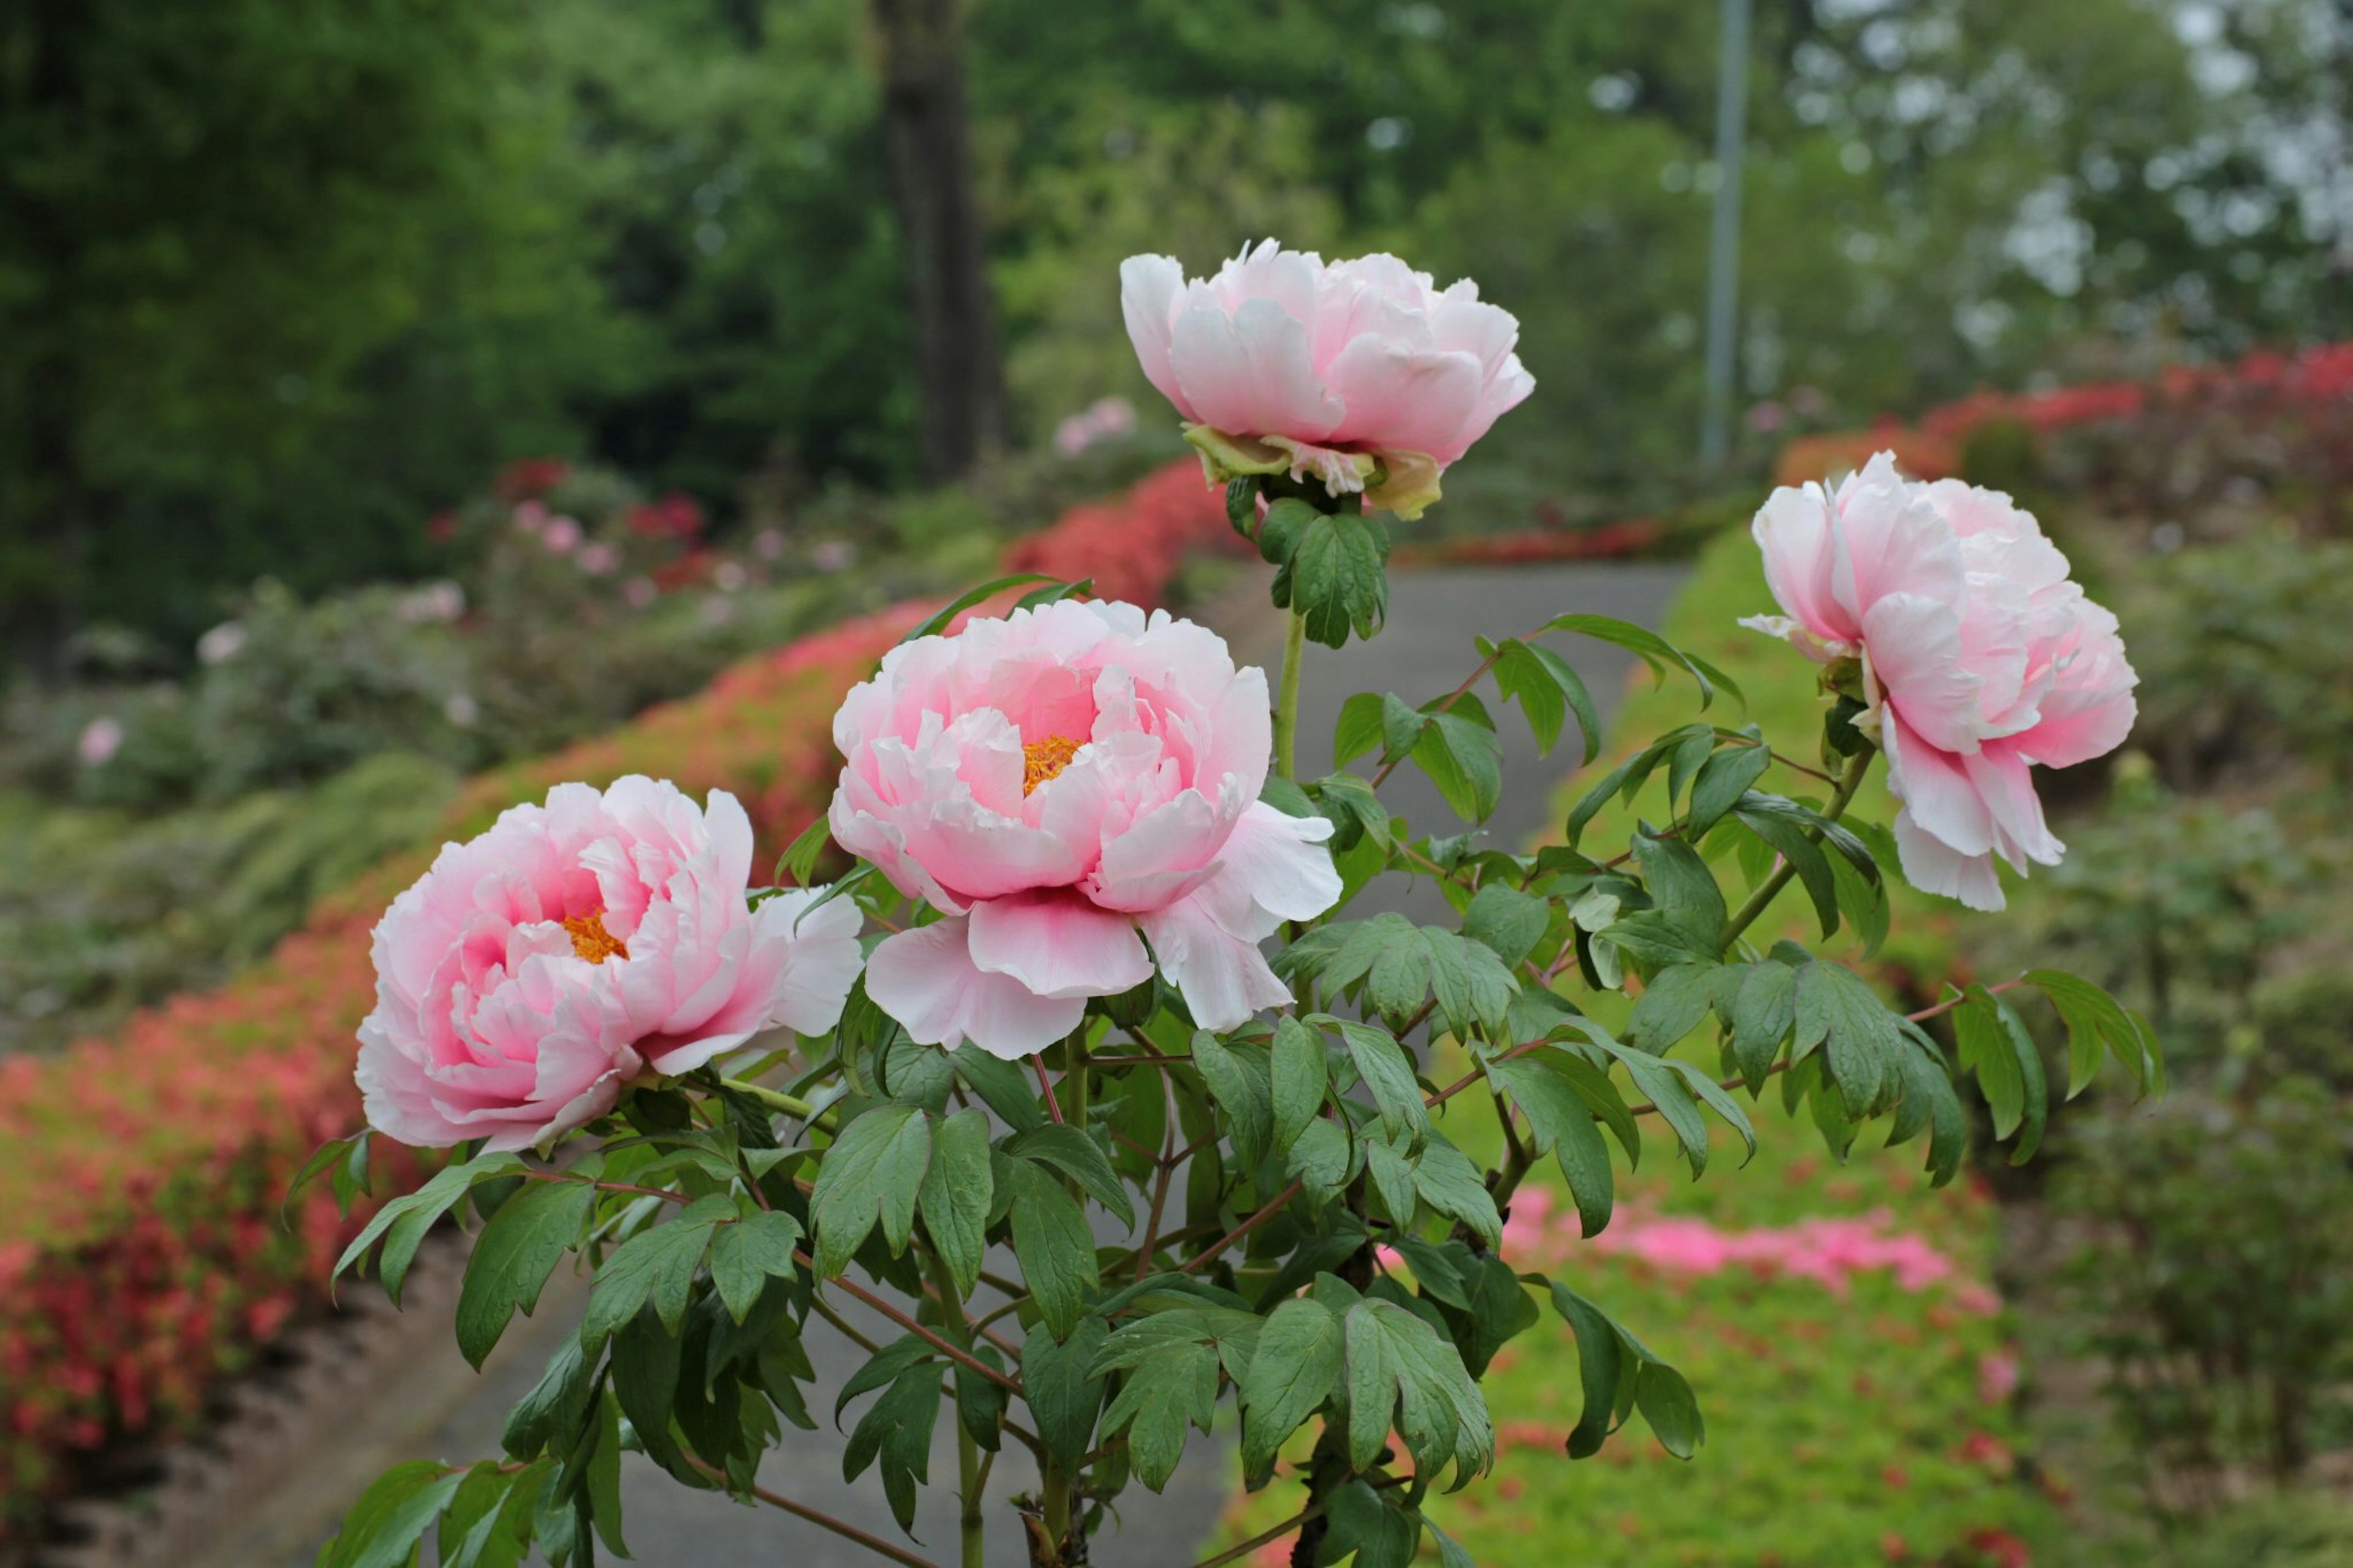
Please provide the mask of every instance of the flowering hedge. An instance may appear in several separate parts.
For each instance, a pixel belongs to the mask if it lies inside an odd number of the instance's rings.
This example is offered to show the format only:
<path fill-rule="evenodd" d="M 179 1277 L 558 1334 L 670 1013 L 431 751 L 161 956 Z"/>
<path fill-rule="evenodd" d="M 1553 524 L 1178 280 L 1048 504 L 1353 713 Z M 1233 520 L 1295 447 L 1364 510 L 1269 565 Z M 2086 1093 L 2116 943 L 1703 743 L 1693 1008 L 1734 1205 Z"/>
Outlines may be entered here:
<path fill-rule="evenodd" d="M 314 1188 L 280 1220 L 279 1201 L 306 1155 L 358 1121 L 359 1098 L 351 1078 L 352 1028 L 374 995 L 367 931 L 392 895 L 420 874 L 431 853 L 420 846 L 328 899 L 256 969 L 218 991 L 176 997 L 61 1057 L 0 1061 L 0 1142 L 14 1154 L 0 1175 L 0 1540 L 70 1476 L 74 1458 L 117 1436 L 184 1425 L 200 1413 L 207 1386 L 245 1362 L 299 1310 L 315 1303 L 348 1231 L 325 1190 Z M 514 799 L 534 797 L 554 782 L 658 771 L 696 794 L 721 786 L 741 797 L 769 854 L 824 808 L 839 766 L 828 727 L 841 693 L 934 606 L 911 602 L 848 622 L 727 670 L 699 695 L 654 709 L 609 734 L 477 778 L 453 809 L 447 831 L 470 835 Z M 1191 458 L 1164 468 L 1113 500 L 1078 508 L 1007 551 L 1007 569 L 1072 579 L 1093 574 L 1103 595 L 1157 603 L 1187 552 L 1232 542 L 1221 504 Z"/>
<path fill-rule="evenodd" d="M 2258 351 L 2229 364 L 2170 366 L 2151 380 L 2117 379 L 2025 393 L 1982 392 L 1931 408 L 1913 426 L 1883 419 L 1866 430 L 1798 437 L 1784 447 L 1776 467 L 1778 483 L 1799 483 L 1828 472 L 1858 468 L 1873 451 L 1894 450 L 1907 471 L 1925 479 L 1945 478 L 1958 473 L 1960 447 L 1971 434 L 1992 422 L 2016 422 L 2040 435 L 2172 414 L 2282 416 L 2321 409 L 2353 398 L 2353 342 L 2339 342 L 2289 354 Z"/>

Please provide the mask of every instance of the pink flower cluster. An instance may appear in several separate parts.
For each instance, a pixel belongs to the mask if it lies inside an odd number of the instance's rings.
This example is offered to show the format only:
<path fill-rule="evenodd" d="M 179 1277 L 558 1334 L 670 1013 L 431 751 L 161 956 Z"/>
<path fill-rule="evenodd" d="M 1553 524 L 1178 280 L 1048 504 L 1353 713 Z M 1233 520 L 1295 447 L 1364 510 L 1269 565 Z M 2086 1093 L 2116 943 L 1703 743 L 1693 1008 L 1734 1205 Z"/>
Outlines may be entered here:
<path fill-rule="evenodd" d="M 1788 640 L 1820 663 L 1859 659 L 1867 710 L 1859 721 L 1886 754 L 1890 788 L 1903 804 L 1894 826 L 1906 879 L 1979 910 L 2000 910 L 2005 900 L 1991 863 L 1997 854 L 2023 873 L 2029 861 L 2056 865 L 2064 847 L 2047 827 L 2029 772 L 2031 764 L 2068 767 L 2121 745 L 2135 719 L 2135 681 L 2114 617 L 2070 580 L 2067 560 L 2008 496 L 1951 481 L 1906 481 L 1885 451 L 1831 489 L 1818 484 L 1775 490 L 1753 522 L 1769 585 L 1785 616 L 1747 617 L 1743 624 Z"/>

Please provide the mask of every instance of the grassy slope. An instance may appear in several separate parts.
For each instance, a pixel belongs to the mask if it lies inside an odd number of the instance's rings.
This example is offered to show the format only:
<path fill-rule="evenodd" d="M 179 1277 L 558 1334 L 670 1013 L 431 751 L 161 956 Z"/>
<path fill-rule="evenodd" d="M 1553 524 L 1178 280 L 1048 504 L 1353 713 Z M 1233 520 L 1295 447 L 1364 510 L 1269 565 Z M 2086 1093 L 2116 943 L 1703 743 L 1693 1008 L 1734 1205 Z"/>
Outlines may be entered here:
<path fill-rule="evenodd" d="M 1755 1112 L 1762 1148 L 1745 1169 L 1725 1138 L 1698 1183 L 1661 1147 L 1621 1184 L 1617 1235 L 1650 1217 L 1696 1217 L 1726 1230 L 1794 1226 L 1819 1216 L 1879 1215 L 1887 1232 L 1917 1235 L 1957 1266 L 1953 1277 L 1908 1293 L 1885 1268 L 1856 1272 L 1842 1297 L 1811 1279 L 1766 1276 L 1737 1264 L 1714 1274 L 1669 1273 L 1552 1230 L 1514 1262 L 1545 1267 L 1604 1305 L 1692 1380 L 1708 1421 L 1708 1443 L 1693 1463 L 1673 1461 L 1637 1421 L 1590 1460 L 1569 1462 L 1561 1447 L 1580 1406 L 1574 1341 L 1552 1316 L 1514 1344 L 1486 1388 L 1503 1443 L 1493 1479 L 1430 1508 L 1485 1568 L 1559 1563 L 1838 1568 L 1889 1562 L 1975 1561 L 1968 1542 L 1986 1530 L 2038 1537 L 2052 1527 L 2050 1505 L 2010 1478 L 2018 1424 L 2005 1403 L 1981 1395 L 1979 1360 L 2005 1350 L 2003 1323 L 1981 1310 L 1997 1223 L 1990 1202 L 1962 1186 L 1929 1191 L 1915 1147 L 1855 1156 L 1843 1169 L 1829 1160 L 1810 1125 L 1788 1121 L 1771 1092 Z M 1728 668 L 1747 690 L 1750 716 L 1796 756 L 1810 757 L 1820 711 L 1806 663 L 1734 623 L 1767 604 L 1753 548 L 1742 532 L 1711 546 L 1671 614 L 1666 635 Z M 1899 893 L 1884 964 L 1927 984 L 1947 972 L 1954 921 L 1922 897 Z M 1594 774 L 1645 740 L 1693 716 L 1689 686 L 1630 693 Z M 1240 1540 L 1295 1507 L 1296 1491 L 1281 1484 L 1237 1507 L 1231 1539 Z M 1813 937 L 1794 891 L 1757 930 Z M 1494 1136 L 1468 1112 L 1452 1117 L 1448 1131 L 1476 1149 Z M 1619 811 L 1588 829 L 1589 846 L 1622 836 L 1633 814 Z M 1861 809 L 1883 820 L 1891 808 L 1874 784 Z M 1812 781 L 1790 774 L 1767 785 L 1802 795 Z M 1571 779 L 1561 809 L 1584 787 Z"/>

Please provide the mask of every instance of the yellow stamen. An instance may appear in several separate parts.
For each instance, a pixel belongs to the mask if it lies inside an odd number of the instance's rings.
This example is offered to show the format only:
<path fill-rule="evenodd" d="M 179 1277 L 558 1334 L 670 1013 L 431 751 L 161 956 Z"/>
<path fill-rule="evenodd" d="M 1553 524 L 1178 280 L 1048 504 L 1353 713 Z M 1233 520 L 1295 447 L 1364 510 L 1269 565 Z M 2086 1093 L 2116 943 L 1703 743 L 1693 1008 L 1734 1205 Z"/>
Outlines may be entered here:
<path fill-rule="evenodd" d="M 1025 797 L 1044 783 L 1059 775 L 1067 766 L 1081 748 L 1082 742 L 1065 736 L 1056 735 L 1023 745 L 1025 766 L 1023 788 Z"/>
<path fill-rule="evenodd" d="M 625 943 L 608 933 L 603 923 L 603 910 L 598 910 L 584 916 L 565 919 L 560 922 L 571 937 L 576 956 L 596 965 L 611 957 L 629 958 L 630 954 Z"/>

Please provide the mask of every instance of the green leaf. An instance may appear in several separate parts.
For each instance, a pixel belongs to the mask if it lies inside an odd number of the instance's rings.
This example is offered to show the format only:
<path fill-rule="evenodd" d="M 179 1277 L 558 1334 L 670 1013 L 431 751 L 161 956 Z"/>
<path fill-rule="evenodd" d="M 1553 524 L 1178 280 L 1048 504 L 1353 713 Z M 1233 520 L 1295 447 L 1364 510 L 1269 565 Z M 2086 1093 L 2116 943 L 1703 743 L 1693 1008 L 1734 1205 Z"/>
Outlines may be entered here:
<path fill-rule="evenodd" d="M 735 1216 L 733 1202 L 716 1195 L 698 1200 L 666 1223 L 657 1224 L 623 1242 L 599 1267 L 580 1331 L 583 1347 L 592 1351 L 637 1314 L 640 1307 L 650 1301 L 663 1328 L 674 1335 L 682 1321 L 695 1276 L 716 1226 Z"/>
<path fill-rule="evenodd" d="M 1217 1310 L 1184 1308 L 1154 1315 L 1123 1330 L 1109 1340 L 1095 1364 L 1098 1374 L 1123 1370 L 1128 1374 L 1103 1417 L 1105 1437 L 1127 1431 L 1133 1469 L 1150 1489 L 1159 1492 L 1172 1474 L 1186 1445 L 1187 1426 L 1210 1429 L 1220 1375 L 1219 1322 L 1240 1321 L 1250 1341 L 1256 1340 L 1257 1320 L 1250 1315 Z"/>
<path fill-rule="evenodd" d="M 510 1176 L 525 1167 L 511 1153 L 483 1154 L 470 1161 L 444 1167 L 416 1193 L 388 1202 L 374 1215 L 341 1255 L 330 1278 L 336 1278 L 366 1254 L 381 1237 L 384 1243 L 378 1271 L 387 1295 L 396 1306 L 406 1274 L 424 1237 L 437 1221 L 465 1196 L 473 1184 Z"/>
<path fill-rule="evenodd" d="M 1590 637 L 1630 650 L 1651 666 L 1655 677 L 1663 681 L 1666 665 L 1678 666 L 1690 675 L 1700 689 L 1703 709 L 1711 703 L 1719 687 L 1745 704 L 1745 696 L 1736 683 L 1717 668 L 1696 656 L 1683 652 L 1652 632 L 1617 618 L 1590 614 L 1570 614 L 1555 616 L 1541 631 L 1565 631 Z"/>
<path fill-rule="evenodd" d="M 1066 1124 L 1053 1123 L 1011 1138 L 1004 1146 L 1007 1153 L 1049 1165 L 1072 1180 L 1126 1226 L 1133 1230 L 1134 1216 L 1132 1203 L 1120 1177 L 1101 1148 L 1082 1130 Z"/>
<path fill-rule="evenodd" d="M 1571 1458 L 1584 1458 L 1599 1451 L 1611 1429 L 1626 1359 L 1615 1324 L 1605 1311 L 1557 1282 L 1549 1285 L 1555 1307 L 1570 1326 L 1577 1348 L 1583 1402 L 1580 1416 L 1567 1439 L 1567 1451 Z"/>
<path fill-rule="evenodd" d="M 1318 813 L 1335 824 L 1334 851 L 1342 853 L 1366 838 L 1386 850 L 1391 843 L 1390 816 L 1367 781 L 1356 774 L 1343 772 L 1331 774 L 1314 783 L 1311 793 Z"/>
<path fill-rule="evenodd" d="M 845 1481 L 854 1481 L 871 1466 L 877 1467 L 890 1508 L 902 1529 L 911 1531 L 915 1514 L 918 1485 L 927 1481 L 930 1452 L 941 1399 L 941 1386 L 934 1369 L 926 1364 L 903 1370 L 858 1421 L 844 1449 L 842 1472 Z"/>
<path fill-rule="evenodd" d="M 1417 1476 L 1432 1477 L 1451 1462 L 1458 1488 L 1487 1467 L 1493 1457 L 1493 1430 L 1483 1400 L 1454 1346 L 1417 1314 L 1385 1300 L 1366 1299 L 1349 1307 L 1344 1320 L 1348 1419 L 1346 1435 L 1351 1462 L 1358 1470 L 1371 1466 L 1393 1428 L 1413 1456 Z"/>
<path fill-rule="evenodd" d="M 1066 1339 L 1083 1317 L 1099 1284 L 1096 1253 L 1083 1211 L 1060 1183 L 1032 1163 L 1009 1160 L 1001 1170 L 1015 1173 L 1009 1212 L 1013 1248 L 1022 1267 L 1023 1276 L 1050 1332 L 1057 1339 Z"/>
<path fill-rule="evenodd" d="M 1660 912 L 1689 936 L 1696 949 L 1712 956 L 1720 946 L 1727 909 L 1713 871 L 1688 844 L 1643 833 L 1635 837 L 1632 847 L 1646 887 Z"/>
<path fill-rule="evenodd" d="M 1409 1227 L 1413 1222 L 1419 1201 L 1415 1184 L 1413 1164 L 1407 1154 L 1390 1143 L 1373 1139 L 1364 1145 L 1367 1177 L 1375 1193 L 1398 1227 Z"/>
<path fill-rule="evenodd" d="M 469 1260 L 455 1315 L 456 1338 L 462 1353 L 477 1371 L 501 1337 L 514 1310 L 533 1313 L 546 1279 L 565 1253 L 578 1241 L 596 1196 L 596 1188 L 583 1182 L 561 1181 L 533 1184 L 501 1205 L 485 1226 Z"/>
<path fill-rule="evenodd" d="M 798 1222 L 783 1211 L 763 1211 L 718 1227 L 712 1237 L 709 1262 L 712 1279 L 729 1316 L 738 1324 L 744 1323 L 771 1278 L 790 1278 L 796 1270 L 794 1253 L 802 1235 Z"/>
<path fill-rule="evenodd" d="M 1603 1135 L 1590 1108 L 1563 1075 L 1539 1055 L 1488 1064 L 1487 1076 L 1528 1119 L 1531 1141 L 1537 1153 L 1555 1153 L 1578 1211 L 1584 1237 L 1598 1235 L 1609 1223 L 1614 1202 L 1614 1177 Z"/>
<path fill-rule="evenodd" d="M 819 1275 L 827 1279 L 839 1276 L 879 1222 L 893 1255 L 903 1253 L 911 1235 L 919 1193 L 933 1153 L 929 1118 L 916 1106 L 876 1105 L 848 1122 L 820 1163 L 810 1204 Z"/>
<path fill-rule="evenodd" d="M 1584 681 L 1568 664 L 1549 647 L 1512 638 L 1494 647 L 1481 638 L 1481 649 L 1495 658 L 1493 672 L 1499 689 L 1506 698 L 1519 700 L 1542 753 L 1547 756 L 1557 739 L 1567 715 L 1573 711 L 1579 726 L 1585 763 L 1590 763 L 1599 752 L 1601 731 L 1598 712 Z"/>
<path fill-rule="evenodd" d="M 1048 1118 L 1032 1080 L 1017 1062 L 992 1056 L 976 1046 L 966 1045 L 946 1054 L 958 1079 L 1013 1131 L 1025 1131 L 1047 1123 Z"/>
<path fill-rule="evenodd" d="M 1395 694 L 1357 693 L 1345 700 L 1335 728 L 1335 764 L 1343 766 L 1356 758 L 1377 748 L 1382 763 L 1397 763 L 1410 754 L 1429 722 L 1428 716 Z"/>
<path fill-rule="evenodd" d="M 1214 1034 L 1204 1029 L 1194 1035 L 1192 1058 L 1211 1097 L 1227 1120 L 1235 1152 L 1246 1165 L 1254 1166 L 1266 1159 L 1272 1144 L 1274 1121 L 1270 1079 L 1245 1065 L 1240 1054 Z"/>
<path fill-rule="evenodd" d="M 1029 1333 L 1022 1346 L 1022 1384 L 1039 1438 L 1060 1465 L 1073 1472 L 1092 1447 L 1103 1390 L 1093 1371 L 1110 1332 L 1101 1317 L 1086 1317 L 1060 1342 L 1050 1334 Z"/>
<path fill-rule="evenodd" d="M 539 1382 L 511 1411 L 503 1429 L 502 1447 L 515 1459 L 529 1459 L 544 1452 L 567 1453 L 577 1436 L 589 1407 L 592 1387 L 589 1365 L 576 1336 L 566 1336 L 558 1345 Z"/>
<path fill-rule="evenodd" d="M 825 847 L 830 841 L 830 825 L 828 816 L 820 815 L 789 844 L 776 863 L 773 879 L 781 886 L 788 877 L 793 885 L 806 887 Z"/>
<path fill-rule="evenodd" d="M 901 646 L 924 637 L 942 634 L 956 617 L 1008 589 L 1032 584 L 1057 582 L 1050 574 L 1029 573 L 1000 576 L 969 590 L 923 621 L 899 639 Z"/>
<path fill-rule="evenodd" d="M 1897 1022 L 1863 979 L 1843 964 L 1819 960 L 1799 970 L 1796 984 L 1794 1048 L 1801 1053 L 1817 1041 L 1824 1042 L 1830 1075 L 1839 1092 L 1850 1121 L 1879 1114 L 1890 1103 L 1898 1081 L 1896 1058 L 1902 1047 Z"/>
<path fill-rule="evenodd" d="M 1293 1015 L 1284 1014 L 1276 1022 L 1271 1058 L 1271 1109 L 1275 1151 L 1287 1156 L 1300 1137 L 1320 1114 L 1329 1089 L 1328 1069 L 1324 1045 L 1319 1034 L 1300 1022 Z"/>
<path fill-rule="evenodd" d="M 2125 1010 L 2105 990 L 2082 978 L 2055 970 L 2037 969 L 2023 976 L 2024 982 L 2042 991 L 2059 1013 L 2067 1033 L 2069 1047 L 2069 1082 L 2066 1098 L 2072 1100 L 2088 1085 L 2096 1072 L 2104 1046 L 2134 1078 L 2137 1093 L 2161 1092 L 2164 1083 L 2164 1070 L 2157 1042 L 2141 1019 Z"/>
<path fill-rule="evenodd" d="M 1015 610 L 1036 609 L 1071 598 L 1093 594 L 1095 586 L 1093 577 L 1088 577 L 1070 582 L 1055 583 L 1031 590 L 1018 598 L 1013 606 Z"/>
<path fill-rule="evenodd" d="M 1463 1223 L 1492 1247 L 1501 1245 L 1501 1218 L 1480 1169 L 1440 1133 L 1432 1131 L 1414 1163 L 1415 1185 L 1421 1200 L 1441 1214 Z"/>
<path fill-rule="evenodd" d="M 319 1553 L 321 1568 L 408 1568 L 423 1538 L 466 1479 L 468 1473 L 428 1461 L 414 1461 L 392 1467 L 369 1486 L 344 1517 L 334 1538 Z"/>
<path fill-rule="evenodd" d="M 1550 923 L 1551 909 L 1546 900 L 1497 881 L 1480 888 L 1465 910 L 1461 935 L 1492 950 L 1507 967 L 1517 965 L 1544 936 Z"/>
<path fill-rule="evenodd" d="M 932 1156 L 917 1193 L 925 1228 L 955 1281 L 960 1296 L 968 1298 L 976 1285 L 986 1254 L 986 1226 L 995 1195 L 987 1118 L 979 1109 L 968 1109 L 944 1119 L 934 1126 Z"/>
<path fill-rule="evenodd" d="M 1637 1406 L 1662 1444 L 1675 1458 L 1689 1459 L 1704 1441 L 1704 1425 L 1688 1382 L 1675 1369 L 1658 1363 L 1644 1363 L 1636 1388 Z"/>
<path fill-rule="evenodd" d="M 1797 970 L 1777 962 L 1767 961 L 1745 967 L 1732 994 L 1730 1038 L 1735 1062 L 1752 1093 L 1761 1086 L 1794 1022 Z"/>
<path fill-rule="evenodd" d="M 1715 751 L 1699 771 L 1692 787 L 1686 814 L 1687 834 L 1694 842 L 1704 836 L 1746 793 L 1772 762 L 1770 750 L 1760 744 L 1733 744 Z"/>
<path fill-rule="evenodd" d="M 1316 512 L 1300 527 L 1279 569 L 1271 590 L 1275 604 L 1304 616 L 1306 637 L 1333 649 L 1344 646 L 1352 628 L 1359 638 L 1369 638 L 1381 628 L 1388 605 L 1386 566 L 1389 545 L 1385 527 L 1376 516 L 1346 511 L 1336 513 Z"/>
<path fill-rule="evenodd" d="M 1711 1010 L 1720 968 L 1710 964 L 1683 963 L 1659 971 L 1636 1001 L 1623 1031 L 1626 1044 L 1652 1055 L 1662 1055 L 1696 1028 Z"/>
<path fill-rule="evenodd" d="M 1411 1061 L 1393 1037 L 1376 1026 L 1318 1016 L 1308 1020 L 1313 1025 L 1337 1028 L 1379 1112 L 1382 1124 L 1393 1137 L 1406 1140 L 1409 1146 L 1419 1146 L 1430 1131 L 1428 1113 Z"/>
<path fill-rule="evenodd" d="M 1284 1440 L 1331 1395 L 1338 1383 L 1343 1365 L 1343 1336 L 1340 1321 L 1328 1307 L 1309 1297 L 1286 1300 L 1268 1317 L 1247 1372 L 1239 1382 L 1243 1417 L 1241 1447 L 1246 1473 L 1257 1478 L 1268 1472 Z"/>
<path fill-rule="evenodd" d="M 1465 821 L 1484 822 L 1499 804 L 1502 791 L 1501 748 L 1491 721 L 1482 723 L 1483 709 L 1470 712 L 1476 700 L 1467 695 L 1457 699 L 1448 710 L 1430 713 L 1430 721 L 1411 752 L 1415 764 L 1427 775 L 1451 809 Z"/>
<path fill-rule="evenodd" d="M 1733 811 L 1733 818 L 1788 863 L 1813 905 L 1824 938 L 1833 934 L 1838 928 L 1840 904 L 1838 884 L 1828 858 L 1795 816 L 1752 805 L 1762 798 L 1752 794 Z"/>

